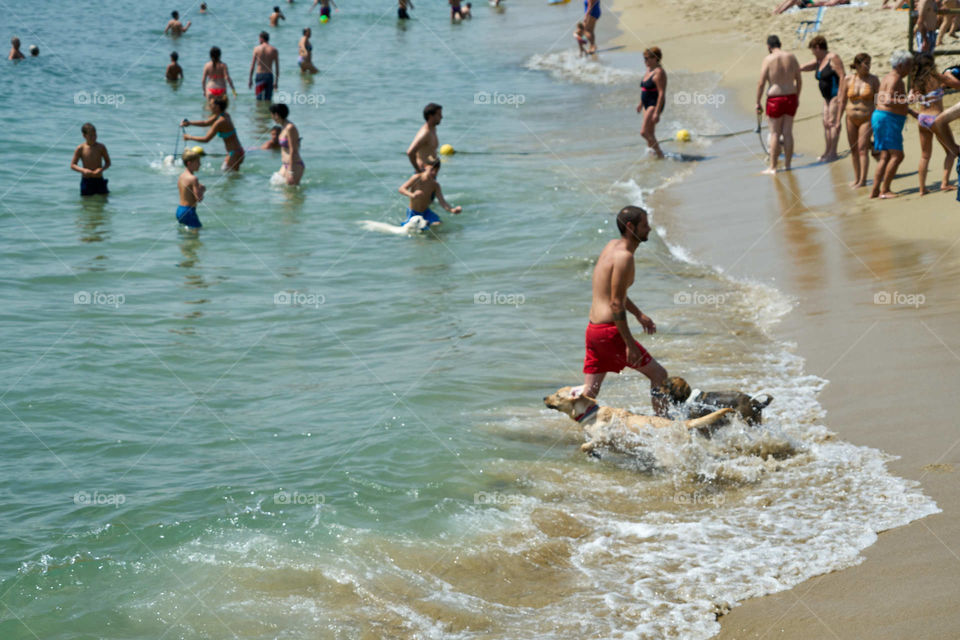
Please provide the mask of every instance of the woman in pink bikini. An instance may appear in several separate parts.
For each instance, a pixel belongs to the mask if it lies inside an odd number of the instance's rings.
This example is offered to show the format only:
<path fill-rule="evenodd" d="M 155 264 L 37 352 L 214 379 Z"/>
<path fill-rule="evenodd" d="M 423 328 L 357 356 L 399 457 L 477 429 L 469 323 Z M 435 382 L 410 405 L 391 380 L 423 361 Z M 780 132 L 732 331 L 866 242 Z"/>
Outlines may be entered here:
<path fill-rule="evenodd" d="M 298 185 L 303 177 L 305 166 L 300 155 L 300 139 L 298 131 L 295 125 L 287 119 L 289 114 L 289 109 L 286 104 L 278 103 L 270 106 L 270 111 L 273 119 L 281 128 L 278 140 L 280 146 L 282 163 L 280 174 L 285 178 L 287 185 Z"/>
<path fill-rule="evenodd" d="M 916 55 L 913 74 L 911 81 L 911 94 L 917 105 L 918 129 L 921 147 L 921 157 L 918 170 L 920 196 L 927 194 L 926 183 L 927 171 L 932 152 L 934 132 L 932 125 L 937 116 L 944 111 L 943 105 L 944 87 L 960 89 L 960 81 L 951 74 L 941 74 L 936 70 L 934 57 L 929 52 Z M 958 146 L 949 127 L 943 127 L 941 136 L 938 132 L 937 137 L 946 152 L 943 177 L 939 189 L 945 191 L 957 189 L 949 181 L 951 169 L 958 156 Z"/>

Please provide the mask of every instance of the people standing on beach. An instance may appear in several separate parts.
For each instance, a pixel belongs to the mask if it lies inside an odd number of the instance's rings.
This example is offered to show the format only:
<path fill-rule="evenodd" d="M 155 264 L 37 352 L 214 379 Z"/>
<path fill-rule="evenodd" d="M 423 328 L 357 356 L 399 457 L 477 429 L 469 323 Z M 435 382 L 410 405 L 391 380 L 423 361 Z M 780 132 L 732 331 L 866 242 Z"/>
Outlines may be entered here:
<path fill-rule="evenodd" d="M 310 41 L 312 33 L 311 28 L 304 28 L 302 32 L 302 36 L 298 44 L 298 54 L 299 52 L 298 63 L 302 73 L 308 73 L 315 74 L 319 71 L 312 62 L 312 45 Z"/>
<path fill-rule="evenodd" d="M 280 19 L 287 20 L 283 14 L 278 6 L 273 6 L 273 12 L 270 16 L 269 23 L 271 27 L 277 27 Z"/>
<path fill-rule="evenodd" d="M 300 144 L 301 140 L 296 126 L 288 120 L 289 110 L 287 104 L 272 104 L 270 110 L 273 120 L 282 128 L 278 138 L 278 143 L 280 147 L 282 164 L 279 172 L 288 185 L 298 185 L 303 177 L 305 166 L 300 154 Z"/>
<path fill-rule="evenodd" d="M 423 115 L 425 122 L 421 127 L 408 148 L 407 155 L 415 171 L 421 172 L 431 163 L 438 158 L 437 152 L 439 145 L 437 127 L 443 119 L 442 106 L 434 103 L 430 103 L 423 109 Z"/>
<path fill-rule="evenodd" d="M 587 55 L 587 50 L 585 46 L 588 42 L 584 25 L 582 21 L 577 23 L 573 36 L 578 43 L 579 53 L 579 57 L 583 57 Z"/>
<path fill-rule="evenodd" d="M 768 54 L 763 61 L 761 69 L 761 77 L 758 83 L 756 110 L 758 114 L 764 112 L 761 104 L 765 87 L 769 85 L 766 95 L 766 112 L 769 122 L 769 167 L 762 173 L 769 174 L 776 174 L 781 147 L 781 138 L 785 157 L 784 168 L 789 171 L 791 166 L 794 142 L 793 137 L 793 120 L 798 107 L 802 81 L 799 62 L 794 54 L 782 51 L 780 39 L 775 35 L 770 35 L 767 40 Z"/>
<path fill-rule="evenodd" d="M 430 228 L 442 223 L 441 218 L 428 207 L 435 199 L 447 211 L 455 215 L 462 212 L 462 206 L 453 207 L 444 198 L 440 184 L 436 180 L 441 164 L 440 159 L 435 159 L 427 164 L 423 171 L 416 173 L 397 189 L 400 193 L 410 199 L 406 218 L 403 224 L 407 223 L 415 216 L 421 216 Z"/>
<path fill-rule="evenodd" d="M 170 64 L 166 67 L 166 71 L 165 73 L 167 81 L 175 83 L 181 81 L 183 77 L 183 72 L 182 68 L 178 63 L 179 54 L 175 51 L 170 53 Z"/>
<path fill-rule="evenodd" d="M 922 0 L 916 5 L 917 19 L 914 28 L 914 33 L 915 45 L 919 53 L 933 52 L 937 42 L 938 11 L 937 0 Z"/>
<path fill-rule="evenodd" d="M 589 55 L 595 54 L 597 50 L 595 34 L 596 22 L 601 16 L 600 0 L 584 0 L 584 13 L 583 22 L 589 44 L 587 51 Z"/>
<path fill-rule="evenodd" d="M 801 9 L 808 8 L 812 8 L 827 7 L 850 4 L 850 0 L 785 0 L 772 12 L 775 14 L 781 14 L 793 7 L 797 7 Z"/>
<path fill-rule="evenodd" d="M 169 34 L 174 37 L 178 37 L 187 32 L 192 23 L 189 20 L 185 26 L 179 20 L 179 15 L 178 11 L 171 11 L 171 21 L 170 19 L 164 31 L 164 35 Z"/>
<path fill-rule="evenodd" d="M 665 104 L 665 92 L 667 84 L 667 75 L 665 71 L 660 65 L 662 58 L 662 51 L 657 47 L 652 47 L 644 50 L 643 55 L 647 70 L 640 84 L 641 88 L 641 101 L 637 108 L 637 112 L 643 115 L 641 135 L 646 141 L 650 149 L 655 153 L 656 157 L 662 159 L 664 155 L 656 139 L 655 127 L 659 120 Z"/>
<path fill-rule="evenodd" d="M 919 192 L 921 196 L 927 194 L 926 183 L 927 171 L 932 152 L 934 132 L 931 126 L 943 111 L 944 86 L 960 90 L 960 82 L 951 74 L 942 74 L 937 71 L 933 55 L 929 53 L 916 54 L 914 70 L 911 79 L 911 95 L 915 98 L 918 105 L 917 118 L 921 149 L 921 157 L 918 168 Z M 935 134 L 946 153 L 943 176 L 940 186 L 941 192 L 957 189 L 949 181 L 950 173 L 954 163 L 958 156 L 958 147 L 949 128 L 944 128 L 941 133 Z"/>
<path fill-rule="evenodd" d="M 960 23 L 960 15 L 956 14 L 947 14 L 942 17 L 939 25 L 937 38 L 935 46 L 941 46 L 946 35 L 956 38 L 955 34 L 958 28 L 958 23 Z M 941 0 L 941 9 L 950 10 L 956 10 L 960 9 L 960 0 Z"/>
<path fill-rule="evenodd" d="M 80 192 L 81 196 L 98 195 L 107 195 L 109 191 L 107 186 L 108 180 L 103 177 L 103 172 L 112 166 L 106 146 L 97 141 L 97 133 L 94 125 L 88 122 L 82 125 L 81 132 L 85 141 L 76 148 L 71 161 L 71 169 L 81 173 Z"/>
<path fill-rule="evenodd" d="M 203 69 L 201 82 L 205 97 L 209 99 L 214 98 L 226 98 L 226 90 L 228 83 L 234 95 L 236 98 L 236 92 L 226 64 L 221 61 L 221 50 L 215 46 L 210 49 L 210 60 L 205 65 Z"/>
<path fill-rule="evenodd" d="M 273 91 L 278 88 L 279 73 L 279 56 L 277 48 L 269 44 L 269 33 L 264 31 L 259 33 L 259 43 L 253 50 L 253 55 L 250 68 L 248 82 L 248 88 L 254 86 L 254 75 L 256 71 L 256 83 L 255 92 L 257 101 L 271 102 Z M 274 68 L 276 72 L 272 73 Z"/>
<path fill-rule="evenodd" d="M 825 138 L 825 151 L 817 160 L 824 162 L 832 161 L 838 159 L 837 148 L 841 130 L 839 88 L 844 82 L 845 73 L 842 61 L 836 53 L 829 52 L 826 39 L 822 36 L 815 36 L 810 40 L 809 47 L 815 59 L 801 67 L 801 71 L 814 71 L 824 103 L 822 119 Z"/>
<path fill-rule="evenodd" d="M 616 220 L 620 238 L 609 241 L 601 252 L 592 273 L 592 300 L 585 337 L 586 349 L 583 368 L 584 383 L 579 395 L 596 400 L 606 374 L 611 372 L 620 373 L 626 366 L 639 371 L 650 380 L 652 402 L 655 414 L 666 415 L 667 401 L 653 392 L 667 377 L 667 372 L 632 335 L 626 316 L 628 312 L 636 318 L 645 332 L 652 335 L 656 332 L 656 324 L 639 309 L 627 295 L 627 291 L 634 281 L 635 273 L 634 254 L 640 243 L 647 241 L 650 229 L 647 213 L 640 207 L 626 206 L 618 214 Z M 584 418 L 594 411 L 592 407 L 585 412 Z"/>
<path fill-rule="evenodd" d="M 867 53 L 858 53 L 850 67 L 855 72 L 846 76 L 840 90 L 840 111 L 845 113 L 848 140 L 855 178 L 849 187 L 856 188 L 865 186 L 868 180 L 872 129 L 870 123 L 880 82 L 877 76 L 870 74 L 871 58 Z"/>
<path fill-rule="evenodd" d="M 210 118 L 200 121 L 190 121 L 186 119 L 181 122 L 181 127 L 195 126 L 210 127 L 205 136 L 182 135 L 185 141 L 208 142 L 218 135 L 223 141 L 228 154 L 222 166 L 222 171 L 232 170 L 237 171 L 244 160 L 244 149 L 240 142 L 233 122 L 227 112 L 228 102 L 225 96 L 212 98 L 209 102 L 212 113 Z"/>
<path fill-rule="evenodd" d="M 407 9 L 413 9 L 415 8 L 412 0 L 398 0 L 398 19 L 403 20 L 409 20 L 410 16 Z"/>
<path fill-rule="evenodd" d="M 18 37 L 11 37 L 11 47 L 10 51 L 8 55 L 8 60 L 19 60 L 25 58 L 24 54 L 20 51 L 21 43 Z"/>
<path fill-rule="evenodd" d="M 874 135 L 874 150 L 881 152 L 870 198 L 886 199 L 898 196 L 889 189 L 897 169 L 904 157 L 902 130 L 908 113 L 916 115 L 908 106 L 909 99 L 907 95 L 903 79 L 910 74 L 913 67 L 913 56 L 907 51 L 900 50 L 893 53 L 890 60 L 892 70 L 881 79 L 876 101 L 877 107 L 872 114 L 871 123 Z"/>
<path fill-rule="evenodd" d="M 188 149 L 182 155 L 182 160 L 185 168 L 178 179 L 179 204 L 176 213 L 176 218 L 178 222 L 192 230 L 196 230 L 203 227 L 196 212 L 196 205 L 203 200 L 206 187 L 200 183 L 196 173 L 200 166 L 200 158 L 203 153 Z"/>

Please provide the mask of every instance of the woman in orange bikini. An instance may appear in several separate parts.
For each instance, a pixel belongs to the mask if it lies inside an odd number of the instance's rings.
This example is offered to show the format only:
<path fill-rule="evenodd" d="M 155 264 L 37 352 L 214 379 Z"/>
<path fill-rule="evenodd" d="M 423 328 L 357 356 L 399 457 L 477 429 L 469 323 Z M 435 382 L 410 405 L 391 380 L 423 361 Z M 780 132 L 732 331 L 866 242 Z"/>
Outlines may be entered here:
<path fill-rule="evenodd" d="M 870 153 L 872 148 L 871 139 L 872 132 L 871 117 L 875 107 L 875 97 L 879 89 L 880 80 L 877 76 L 870 74 L 871 58 L 867 53 L 858 53 L 850 67 L 855 72 L 846 76 L 839 92 L 841 101 L 840 108 L 846 115 L 847 136 L 851 152 L 855 178 L 849 187 L 856 188 L 865 186 L 868 178 Z"/>
<path fill-rule="evenodd" d="M 934 132 L 931 126 L 943 109 L 944 86 L 960 90 L 960 82 L 951 74 L 942 74 L 937 71 L 933 56 L 927 52 L 916 55 L 914 70 L 911 80 L 911 94 L 916 98 L 918 127 L 921 149 L 921 157 L 918 170 L 920 196 L 927 194 L 926 183 L 927 170 L 932 153 Z M 946 191 L 957 189 L 949 181 L 950 172 L 958 153 L 958 146 L 949 127 L 942 127 L 942 135 L 937 136 L 946 153 L 943 176 L 939 190 Z"/>

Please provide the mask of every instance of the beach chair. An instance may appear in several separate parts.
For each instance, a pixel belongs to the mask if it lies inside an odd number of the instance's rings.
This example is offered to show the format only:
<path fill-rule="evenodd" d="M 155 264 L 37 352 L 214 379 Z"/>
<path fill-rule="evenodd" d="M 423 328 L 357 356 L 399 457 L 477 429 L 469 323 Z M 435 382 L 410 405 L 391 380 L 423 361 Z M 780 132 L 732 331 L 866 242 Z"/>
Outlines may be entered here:
<path fill-rule="evenodd" d="M 797 29 L 797 35 L 800 42 L 803 42 L 808 34 L 818 32 L 821 25 L 822 20 L 826 7 L 820 6 L 815 20 L 805 20 L 801 21 Z"/>

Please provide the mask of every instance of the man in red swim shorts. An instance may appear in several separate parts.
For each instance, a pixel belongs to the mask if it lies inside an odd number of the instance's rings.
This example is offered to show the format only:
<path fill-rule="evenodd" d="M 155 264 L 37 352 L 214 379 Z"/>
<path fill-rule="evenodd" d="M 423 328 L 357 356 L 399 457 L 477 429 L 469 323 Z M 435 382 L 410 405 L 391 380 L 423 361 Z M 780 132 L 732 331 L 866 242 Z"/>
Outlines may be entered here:
<path fill-rule="evenodd" d="M 632 336 L 626 318 L 627 311 L 635 316 L 647 334 L 653 334 L 656 330 L 655 323 L 638 309 L 627 295 L 627 289 L 633 284 L 635 272 L 634 254 L 640 243 L 646 241 L 650 230 L 646 212 L 640 207 L 626 206 L 617 215 L 617 225 L 622 237 L 610 241 L 600 254 L 592 276 L 592 302 L 586 334 L 586 352 L 583 369 L 585 376 L 582 394 L 590 398 L 596 398 L 607 372 L 619 372 L 626 367 L 634 368 L 647 376 L 651 383 L 651 390 L 659 386 L 667 377 L 667 372 Z M 653 408 L 658 415 L 664 415 L 667 407 L 665 400 L 652 395 Z"/>
<path fill-rule="evenodd" d="M 764 59 L 761 70 L 761 77 L 758 83 L 756 111 L 758 115 L 763 112 L 761 101 L 766 85 L 770 84 L 767 93 L 766 111 L 769 121 L 769 142 L 770 164 L 764 173 L 775 175 L 781 149 L 781 137 L 786 171 L 791 168 L 793 148 L 793 121 L 799 102 L 799 95 L 801 88 L 801 72 L 799 63 L 795 55 L 781 50 L 781 43 L 777 35 L 770 35 L 767 40 L 769 55 Z"/>

